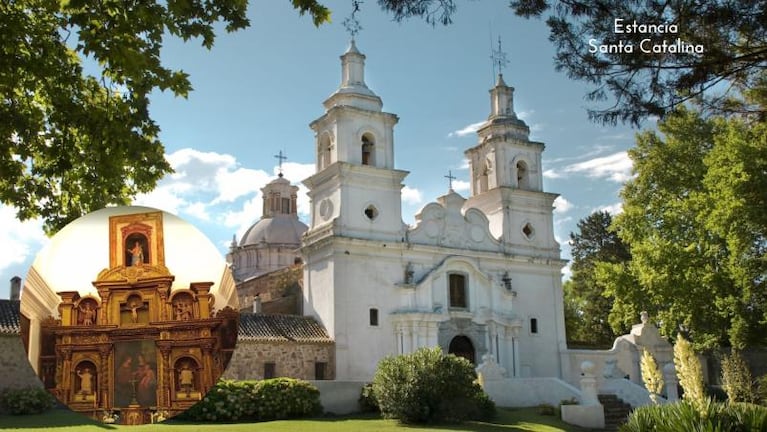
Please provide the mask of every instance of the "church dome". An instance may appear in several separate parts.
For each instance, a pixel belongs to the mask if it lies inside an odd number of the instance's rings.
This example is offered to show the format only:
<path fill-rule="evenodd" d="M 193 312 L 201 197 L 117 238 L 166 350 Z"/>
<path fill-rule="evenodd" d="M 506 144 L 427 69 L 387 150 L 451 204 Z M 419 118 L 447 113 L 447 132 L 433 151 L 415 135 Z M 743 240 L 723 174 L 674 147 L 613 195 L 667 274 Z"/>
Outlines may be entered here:
<path fill-rule="evenodd" d="M 290 214 L 277 214 L 271 217 L 263 218 L 249 228 L 241 239 L 240 246 L 254 245 L 263 243 L 270 244 L 286 244 L 299 245 L 303 234 L 307 231 L 308 226 L 300 221 L 298 218 Z"/>

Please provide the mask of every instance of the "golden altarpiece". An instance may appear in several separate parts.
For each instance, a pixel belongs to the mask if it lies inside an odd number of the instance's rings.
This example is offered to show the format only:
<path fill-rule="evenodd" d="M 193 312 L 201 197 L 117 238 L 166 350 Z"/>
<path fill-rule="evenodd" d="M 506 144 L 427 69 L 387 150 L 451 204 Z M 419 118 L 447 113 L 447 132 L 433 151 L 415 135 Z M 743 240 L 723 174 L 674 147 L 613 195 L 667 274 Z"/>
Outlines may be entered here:
<path fill-rule="evenodd" d="M 99 419 L 104 418 L 118 419 L 122 424 L 142 424 L 151 422 L 159 413 L 164 417 L 176 415 L 197 402 L 222 374 L 231 357 L 236 341 L 239 315 L 233 308 L 226 308 L 213 315 L 214 297 L 209 291 L 214 282 L 193 282 L 186 288 L 170 289 L 175 278 L 165 265 L 162 212 L 112 216 L 109 222 L 110 267 L 101 271 L 93 283 L 99 296 L 81 296 L 75 291 L 60 292 L 59 320 L 50 319 L 42 326 L 40 372 L 44 385 L 60 400 L 73 410 Z"/>

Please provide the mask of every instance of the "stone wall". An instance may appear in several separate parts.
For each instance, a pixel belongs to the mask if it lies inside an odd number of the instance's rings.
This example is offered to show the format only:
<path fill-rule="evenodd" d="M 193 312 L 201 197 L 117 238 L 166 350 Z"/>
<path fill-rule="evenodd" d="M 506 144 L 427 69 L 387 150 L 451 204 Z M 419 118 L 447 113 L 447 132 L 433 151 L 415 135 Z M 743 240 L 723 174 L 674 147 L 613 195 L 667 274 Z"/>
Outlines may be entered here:
<path fill-rule="evenodd" d="M 17 335 L 0 335 L 0 391 L 9 388 L 22 388 L 31 386 L 42 387 L 42 383 L 37 377 L 27 359 L 21 338 Z"/>
<path fill-rule="evenodd" d="M 248 380 L 256 380 L 264 378 L 265 363 L 275 363 L 275 377 L 288 377 L 309 380 L 316 380 L 315 363 L 320 362 L 325 363 L 325 379 L 334 379 L 335 364 L 333 356 L 333 344 L 323 343 L 259 341 L 241 340 L 238 344 L 229 365 L 221 378 L 227 379 Z"/>
<path fill-rule="evenodd" d="M 272 314 L 301 314 L 300 308 L 301 300 L 301 283 L 303 275 L 303 269 L 301 263 L 286 268 L 268 273 L 240 283 L 236 286 L 241 311 L 253 312 L 253 303 L 257 294 L 261 301 L 261 312 Z"/>

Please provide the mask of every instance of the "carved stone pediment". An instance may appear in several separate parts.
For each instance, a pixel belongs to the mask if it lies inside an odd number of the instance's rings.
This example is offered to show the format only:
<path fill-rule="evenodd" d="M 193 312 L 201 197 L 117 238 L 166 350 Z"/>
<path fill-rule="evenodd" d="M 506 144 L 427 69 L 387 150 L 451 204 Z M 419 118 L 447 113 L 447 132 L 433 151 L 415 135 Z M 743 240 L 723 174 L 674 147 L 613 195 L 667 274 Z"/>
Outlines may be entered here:
<path fill-rule="evenodd" d="M 144 279 L 149 279 L 172 276 L 169 270 L 163 265 L 143 265 L 139 266 L 128 266 L 130 267 L 120 266 L 109 269 L 105 269 L 100 272 L 97 277 L 97 282 L 125 282 L 132 284 Z"/>

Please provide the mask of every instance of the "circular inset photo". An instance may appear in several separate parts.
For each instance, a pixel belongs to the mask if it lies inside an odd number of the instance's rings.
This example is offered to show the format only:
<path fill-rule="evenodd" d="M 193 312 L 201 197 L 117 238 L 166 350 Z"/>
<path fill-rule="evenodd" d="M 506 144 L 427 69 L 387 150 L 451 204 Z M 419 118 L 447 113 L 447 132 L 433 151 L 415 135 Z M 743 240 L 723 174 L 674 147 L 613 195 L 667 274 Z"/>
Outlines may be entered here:
<path fill-rule="evenodd" d="M 232 356 L 237 340 L 239 311 L 237 294 L 231 272 L 213 243 L 195 227 L 169 213 L 145 207 L 112 207 L 93 212 L 74 221 L 58 232 L 37 256 L 28 273 L 20 299 L 23 333 L 29 361 L 46 389 L 72 410 L 102 421 L 124 424 L 144 424 L 179 414 L 199 401 L 221 376 Z"/>

